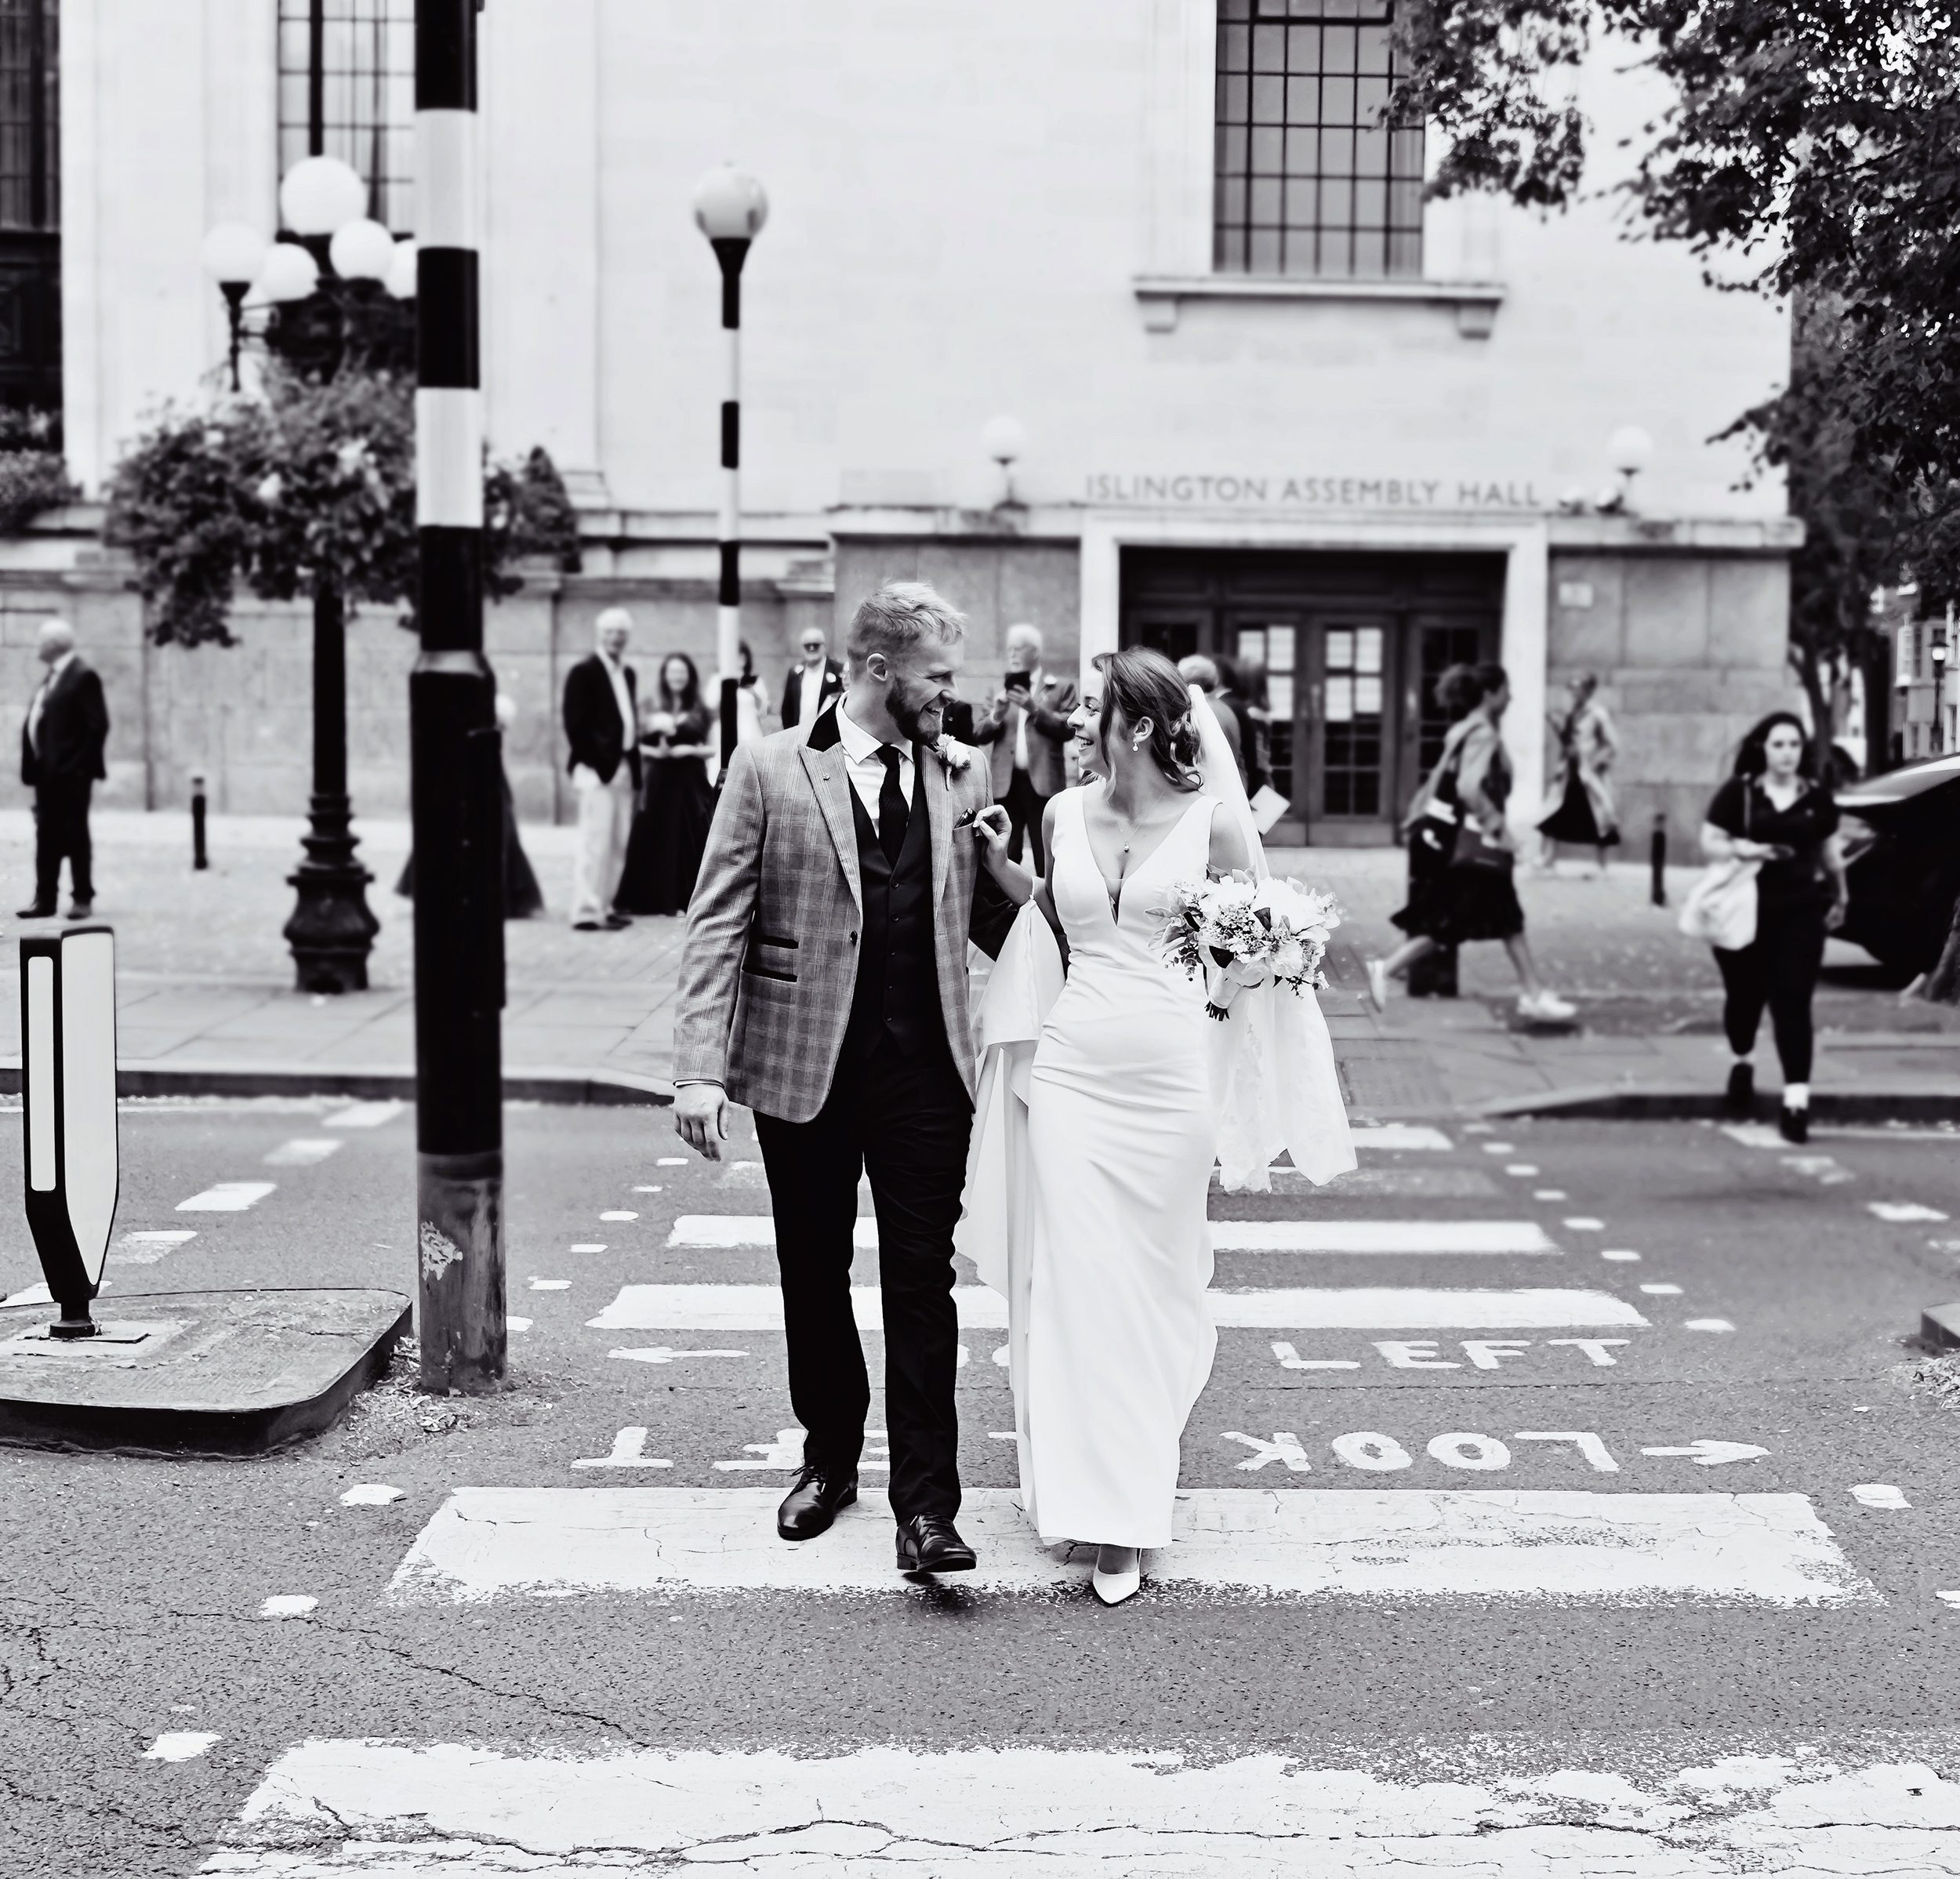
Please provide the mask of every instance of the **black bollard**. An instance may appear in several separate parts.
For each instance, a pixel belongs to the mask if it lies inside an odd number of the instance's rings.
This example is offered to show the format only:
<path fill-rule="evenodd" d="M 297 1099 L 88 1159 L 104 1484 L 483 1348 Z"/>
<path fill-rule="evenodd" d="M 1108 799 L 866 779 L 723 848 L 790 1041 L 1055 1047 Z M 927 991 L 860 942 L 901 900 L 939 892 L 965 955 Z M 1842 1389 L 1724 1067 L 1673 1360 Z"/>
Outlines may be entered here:
<path fill-rule="evenodd" d="M 1667 859 L 1667 836 L 1664 814 L 1657 813 L 1650 843 L 1651 904 L 1657 908 L 1664 908 L 1668 905 L 1665 877 Z"/>
<path fill-rule="evenodd" d="M 205 793 L 205 779 L 203 773 L 194 773 L 191 777 L 191 810 L 193 843 L 193 871 L 206 870 L 209 865 L 206 840 L 207 798 Z"/>

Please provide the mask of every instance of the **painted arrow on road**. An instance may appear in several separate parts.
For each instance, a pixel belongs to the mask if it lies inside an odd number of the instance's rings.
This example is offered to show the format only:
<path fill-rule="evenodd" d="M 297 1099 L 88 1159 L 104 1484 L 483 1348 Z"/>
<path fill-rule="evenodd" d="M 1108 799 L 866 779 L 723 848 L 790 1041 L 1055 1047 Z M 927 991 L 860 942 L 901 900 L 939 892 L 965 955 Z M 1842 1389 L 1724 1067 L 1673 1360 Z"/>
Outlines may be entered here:
<path fill-rule="evenodd" d="M 750 1355 L 745 1351 L 728 1349 L 677 1350 L 665 1347 L 652 1347 L 635 1349 L 613 1350 L 608 1355 L 612 1358 L 657 1364 L 666 1364 L 681 1358 L 699 1357 L 742 1358 Z"/>
<path fill-rule="evenodd" d="M 1642 1448 L 1642 1455 L 1656 1457 L 1687 1457 L 1703 1466 L 1712 1466 L 1764 1456 L 1769 1453 L 1766 1449 L 1737 1442 L 1701 1439 L 1685 1446 L 1662 1446 Z"/>

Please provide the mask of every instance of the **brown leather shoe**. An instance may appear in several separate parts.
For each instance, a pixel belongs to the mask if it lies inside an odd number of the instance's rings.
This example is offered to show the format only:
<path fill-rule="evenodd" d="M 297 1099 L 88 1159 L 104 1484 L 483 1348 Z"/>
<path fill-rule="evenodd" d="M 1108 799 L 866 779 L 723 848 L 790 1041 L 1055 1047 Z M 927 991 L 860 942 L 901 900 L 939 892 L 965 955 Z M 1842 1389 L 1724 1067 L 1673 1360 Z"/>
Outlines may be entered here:
<path fill-rule="evenodd" d="M 806 1464 L 799 1471 L 789 1493 L 779 1506 L 777 1525 L 780 1537 L 796 1542 L 812 1538 L 829 1529 L 839 1511 L 855 1503 L 858 1494 L 856 1472 L 833 1471 L 821 1465 Z"/>

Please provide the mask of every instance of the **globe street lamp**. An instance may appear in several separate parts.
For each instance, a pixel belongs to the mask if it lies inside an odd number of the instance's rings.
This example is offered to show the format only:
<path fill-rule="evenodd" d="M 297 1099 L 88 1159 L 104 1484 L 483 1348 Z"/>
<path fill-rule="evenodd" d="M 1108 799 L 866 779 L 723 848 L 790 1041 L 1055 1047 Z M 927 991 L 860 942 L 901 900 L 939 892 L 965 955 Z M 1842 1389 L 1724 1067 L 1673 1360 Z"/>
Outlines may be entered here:
<path fill-rule="evenodd" d="M 1620 478 L 1615 506 L 1621 510 L 1632 510 L 1635 477 L 1650 463 L 1654 448 L 1652 435 L 1639 425 L 1624 425 L 1613 431 L 1607 443 L 1609 463 Z"/>
<path fill-rule="evenodd" d="M 723 475 L 719 522 L 717 651 L 720 676 L 721 768 L 724 774 L 735 745 L 740 665 L 739 525 L 740 274 L 749 248 L 766 220 L 768 205 L 762 187 L 753 176 L 725 164 L 702 177 L 694 195 L 694 217 L 715 252 L 722 274 L 721 325 L 725 336 L 725 394 L 721 410 L 720 458 Z"/>
<path fill-rule="evenodd" d="M 1952 615 L 1950 609 L 1947 624 L 1944 634 L 1936 629 L 1929 651 L 1933 670 L 1932 754 L 1936 756 L 1944 753 L 1943 701 L 1944 674 L 1950 655 L 1950 644 L 1953 633 Z"/>
<path fill-rule="evenodd" d="M 295 961 L 298 988 L 319 993 L 365 989 L 368 960 L 379 923 L 364 898 L 372 874 L 355 859 L 347 764 L 345 597 L 330 567 L 313 571 L 313 776 L 304 858 L 289 880 L 298 901 L 284 931 Z M 385 227 L 366 216 L 367 187 L 353 168 L 336 158 L 315 155 L 294 165 L 281 183 L 278 198 L 286 227 L 303 240 L 270 241 L 247 224 L 222 223 L 206 235 L 204 263 L 225 296 L 229 315 L 230 382 L 237 392 L 248 294 L 269 308 L 294 307 L 310 299 L 323 285 L 320 262 L 303 241 L 323 244 L 336 280 L 372 286 L 399 281 L 398 245 Z M 349 327 L 343 298 L 331 369 L 337 371 L 348 353 Z"/>

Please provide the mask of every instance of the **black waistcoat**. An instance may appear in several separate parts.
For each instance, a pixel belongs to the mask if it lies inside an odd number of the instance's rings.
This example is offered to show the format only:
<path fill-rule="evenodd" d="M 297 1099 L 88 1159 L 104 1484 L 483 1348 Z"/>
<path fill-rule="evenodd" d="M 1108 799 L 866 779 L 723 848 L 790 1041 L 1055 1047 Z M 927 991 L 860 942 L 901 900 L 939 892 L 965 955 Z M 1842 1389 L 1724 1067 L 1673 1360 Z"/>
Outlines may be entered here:
<path fill-rule="evenodd" d="M 863 927 L 853 1001 L 844 1047 L 846 1058 L 862 1061 L 885 1043 L 909 1058 L 931 1049 L 945 1036 L 936 973 L 936 946 L 932 891 L 933 870 L 924 763 L 914 760 L 915 780 L 906 835 L 895 866 L 888 859 L 855 787 L 851 792 L 863 901 Z"/>

